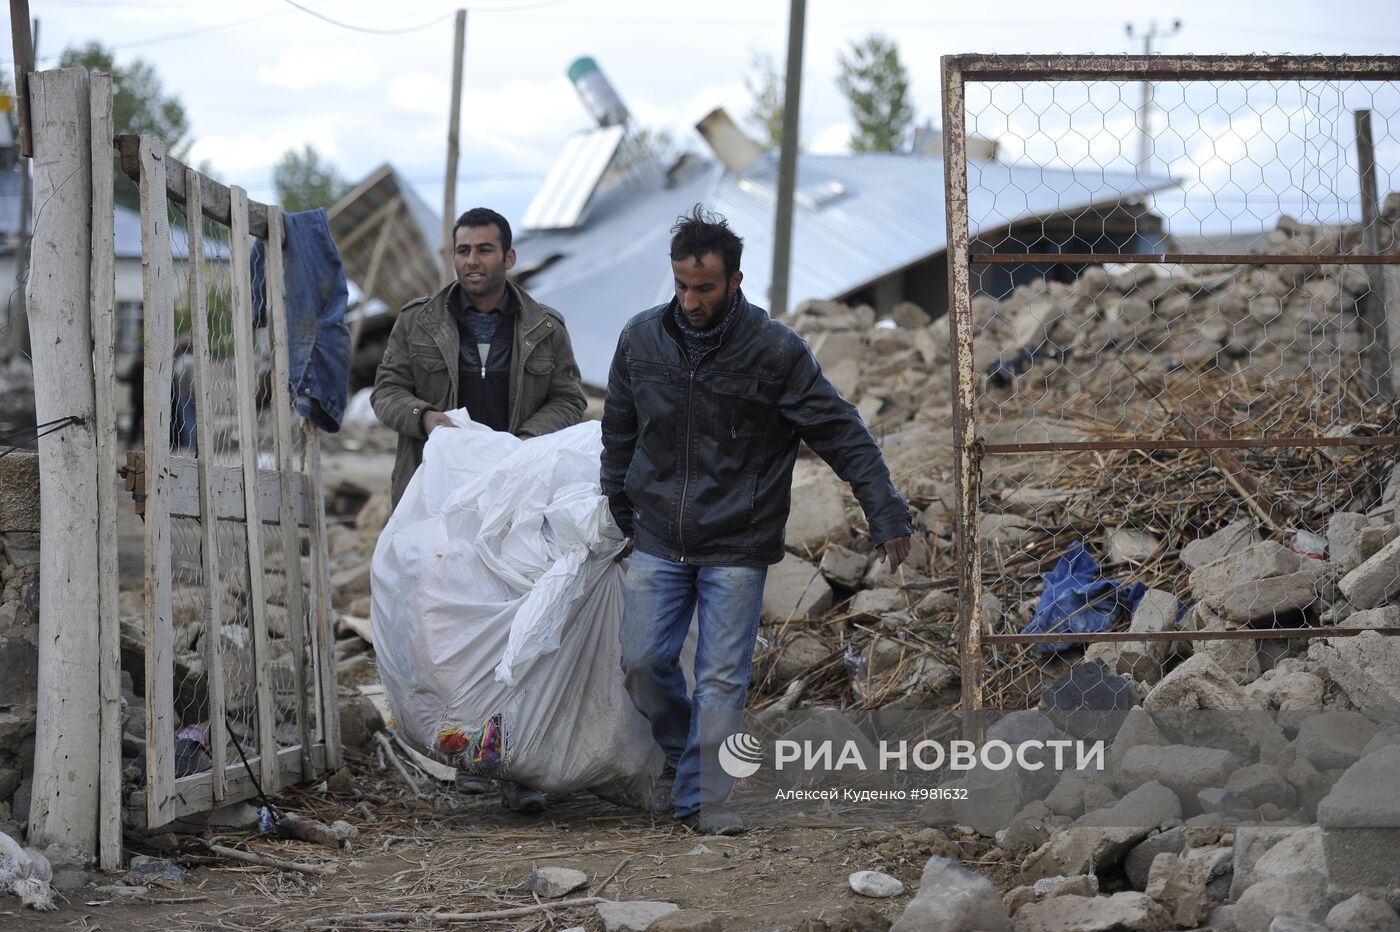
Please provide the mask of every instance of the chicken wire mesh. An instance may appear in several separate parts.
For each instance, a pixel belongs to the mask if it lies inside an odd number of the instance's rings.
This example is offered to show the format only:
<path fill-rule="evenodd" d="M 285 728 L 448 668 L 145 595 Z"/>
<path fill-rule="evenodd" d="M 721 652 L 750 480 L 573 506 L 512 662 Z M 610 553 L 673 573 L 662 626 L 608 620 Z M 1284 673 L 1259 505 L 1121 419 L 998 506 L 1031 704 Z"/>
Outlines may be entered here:
<path fill-rule="evenodd" d="M 1206 653 L 1238 684 L 1267 692 L 1271 671 L 1290 672 L 1307 653 L 1310 633 L 1269 639 L 1267 629 L 1327 634 L 1385 624 L 1362 610 L 1382 607 L 1400 579 L 1348 576 L 1393 538 L 1396 367 L 1390 362 L 1400 314 L 1400 234 L 1400 195 L 1391 195 L 1400 153 L 1400 72 L 1383 62 L 1261 59 L 977 59 L 956 60 L 963 79 L 945 88 L 951 152 L 966 155 L 966 203 L 950 184 L 950 248 L 954 267 L 966 255 L 970 303 L 960 306 L 973 338 L 960 349 L 959 408 L 975 431 L 963 434 L 963 482 L 976 490 L 981 585 L 976 631 L 965 632 L 964 677 L 975 676 L 981 703 L 999 709 L 1136 701 L 1183 656 Z M 1132 77 L 1157 77 L 1148 95 Z"/>

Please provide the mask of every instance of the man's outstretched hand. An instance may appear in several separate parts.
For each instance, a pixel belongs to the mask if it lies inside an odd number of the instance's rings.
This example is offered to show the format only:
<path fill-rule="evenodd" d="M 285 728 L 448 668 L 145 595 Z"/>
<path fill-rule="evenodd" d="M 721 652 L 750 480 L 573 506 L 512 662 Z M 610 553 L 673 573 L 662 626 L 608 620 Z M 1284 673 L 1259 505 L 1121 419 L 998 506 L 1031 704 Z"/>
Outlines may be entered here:
<path fill-rule="evenodd" d="M 911 537 L 908 535 L 887 540 L 881 545 L 880 554 L 880 559 L 888 563 L 889 572 L 893 573 L 908 557 L 911 547 Z"/>
<path fill-rule="evenodd" d="M 449 417 L 442 413 L 437 411 L 425 411 L 422 417 L 422 424 L 425 435 L 430 435 L 435 428 L 442 427 L 455 427 L 455 425 Z"/>

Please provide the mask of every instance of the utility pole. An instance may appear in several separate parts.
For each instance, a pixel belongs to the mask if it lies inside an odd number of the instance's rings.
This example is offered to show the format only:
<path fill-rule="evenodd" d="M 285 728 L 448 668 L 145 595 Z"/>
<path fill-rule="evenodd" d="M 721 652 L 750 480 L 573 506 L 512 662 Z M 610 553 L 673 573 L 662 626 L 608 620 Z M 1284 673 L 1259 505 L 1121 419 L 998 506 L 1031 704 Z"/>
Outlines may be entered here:
<path fill-rule="evenodd" d="M 1137 164 L 1139 177 L 1148 174 L 1151 158 L 1151 143 L 1150 114 L 1152 102 L 1153 86 L 1151 81 L 1143 81 L 1141 88 L 1141 100 L 1138 119 L 1139 141 Z M 1153 41 L 1158 38 L 1165 39 L 1177 35 L 1181 30 L 1182 22 L 1179 18 L 1172 21 L 1171 31 L 1159 34 L 1156 20 L 1151 21 L 1147 30 L 1141 35 L 1144 57 L 1150 57 L 1153 53 Z M 1135 29 L 1132 23 L 1126 23 L 1125 32 L 1130 39 L 1135 38 Z"/>
<path fill-rule="evenodd" d="M 456 11 L 451 105 L 447 146 L 447 158 L 444 188 L 443 230 L 442 253 L 449 279 L 454 273 L 453 257 L 454 247 L 452 232 L 456 217 L 456 204 L 455 200 L 458 171 L 460 113 L 462 91 L 466 21 L 466 9 Z"/>
<path fill-rule="evenodd" d="M 788 312 L 789 279 L 798 148 L 801 73 L 803 54 L 806 0 L 790 0 L 790 16 L 783 104 L 783 122 L 779 164 L 773 260 L 769 299 L 771 316 L 777 317 Z"/>
<path fill-rule="evenodd" d="M 27 0 L 11 0 L 12 39 L 15 74 L 15 114 L 18 134 L 16 167 L 20 174 L 20 200 L 19 223 L 14 245 L 15 279 L 6 303 L 7 345 L 0 347 L 0 358 L 7 359 L 15 352 L 28 357 L 30 352 L 29 326 L 26 295 L 30 254 L 30 218 L 32 211 L 32 178 L 30 168 L 32 148 L 28 86 L 29 73 L 34 72 L 38 45 L 39 20 L 35 17 L 29 30 L 14 24 L 31 24 Z"/>

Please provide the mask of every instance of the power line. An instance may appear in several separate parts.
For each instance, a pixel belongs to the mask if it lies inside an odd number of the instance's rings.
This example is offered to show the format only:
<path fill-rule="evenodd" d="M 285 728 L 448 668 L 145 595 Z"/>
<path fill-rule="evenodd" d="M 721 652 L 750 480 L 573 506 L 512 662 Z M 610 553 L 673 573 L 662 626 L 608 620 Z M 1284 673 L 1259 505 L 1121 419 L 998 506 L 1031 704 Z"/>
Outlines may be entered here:
<path fill-rule="evenodd" d="M 283 0 L 289 5 L 305 13 L 330 24 L 353 31 L 372 34 L 391 35 L 405 34 L 424 30 L 443 22 L 453 15 L 449 13 L 430 21 L 411 27 L 385 29 L 359 26 L 334 19 L 325 15 L 294 0 Z"/>

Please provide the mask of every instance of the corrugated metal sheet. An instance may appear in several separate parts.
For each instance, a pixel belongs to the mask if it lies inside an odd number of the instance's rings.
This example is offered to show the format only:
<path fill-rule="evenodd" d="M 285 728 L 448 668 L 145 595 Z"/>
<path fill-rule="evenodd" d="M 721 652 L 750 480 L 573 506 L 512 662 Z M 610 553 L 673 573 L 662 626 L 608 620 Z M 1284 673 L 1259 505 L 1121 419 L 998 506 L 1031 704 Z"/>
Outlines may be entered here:
<path fill-rule="evenodd" d="M 624 197 L 603 197 L 582 229 L 531 234 L 520 238 L 516 249 L 522 265 L 556 253 L 563 256 L 524 283 L 532 295 L 566 315 L 585 382 L 603 385 L 621 327 L 634 313 L 670 298 L 669 227 L 697 201 L 725 216 L 745 242 L 743 288 L 753 302 L 766 304 L 771 274 L 777 160 L 770 156 L 740 177 L 705 161 L 669 184 L 658 179 L 645 189 L 634 188 Z M 802 155 L 797 188 L 817 194 L 796 206 L 790 292 L 793 304 L 812 298 L 843 298 L 887 275 L 944 251 L 946 232 L 942 159 L 910 155 L 858 154 L 825 156 Z M 1171 183 L 1166 179 L 1143 179 L 1135 174 L 1008 165 L 987 161 L 970 163 L 972 234 L 985 233 L 1033 218 L 1065 215 L 1142 196 Z"/>
<path fill-rule="evenodd" d="M 624 137 L 626 130 L 624 125 L 613 125 L 577 133 L 570 137 L 562 152 L 524 213 L 521 224 L 525 230 L 545 230 L 572 229 L 579 224 L 590 199 Z"/>

